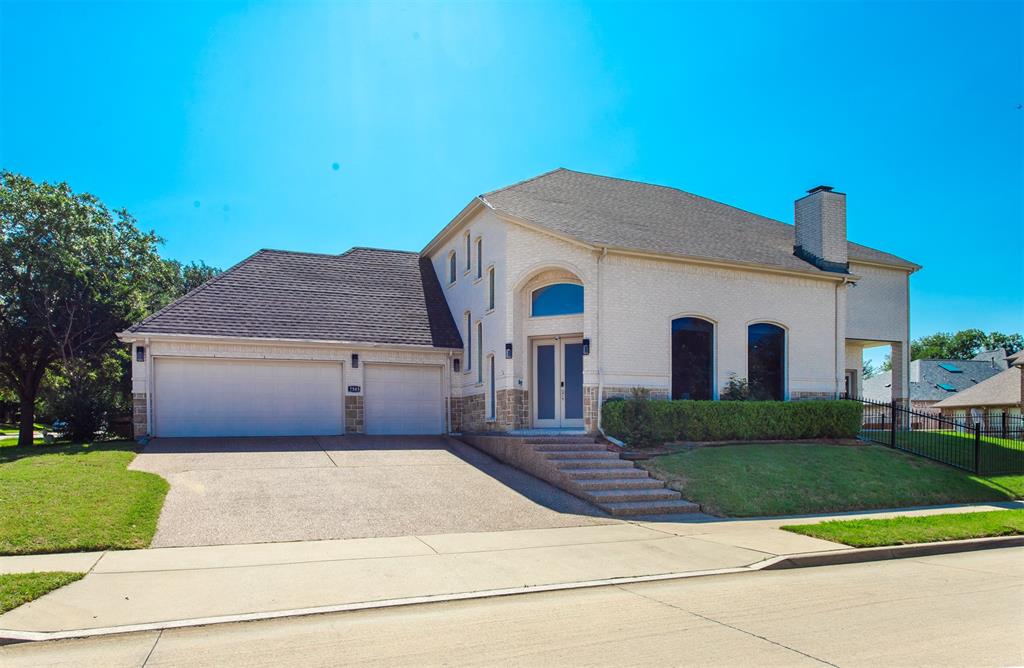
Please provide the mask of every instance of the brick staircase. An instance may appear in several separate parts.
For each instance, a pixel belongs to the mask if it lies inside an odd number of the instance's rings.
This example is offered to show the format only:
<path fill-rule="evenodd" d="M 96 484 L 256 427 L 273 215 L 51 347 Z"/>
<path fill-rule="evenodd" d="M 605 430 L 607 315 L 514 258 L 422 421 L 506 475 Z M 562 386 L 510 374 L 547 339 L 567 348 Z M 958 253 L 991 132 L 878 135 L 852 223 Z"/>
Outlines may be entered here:
<path fill-rule="evenodd" d="M 462 440 L 592 503 L 614 516 L 652 515 L 699 512 L 699 505 L 682 499 L 679 492 L 666 488 L 665 483 L 650 476 L 646 470 L 636 467 L 633 462 L 622 459 L 592 437 L 581 435 L 547 435 L 508 437 L 464 435 Z"/>

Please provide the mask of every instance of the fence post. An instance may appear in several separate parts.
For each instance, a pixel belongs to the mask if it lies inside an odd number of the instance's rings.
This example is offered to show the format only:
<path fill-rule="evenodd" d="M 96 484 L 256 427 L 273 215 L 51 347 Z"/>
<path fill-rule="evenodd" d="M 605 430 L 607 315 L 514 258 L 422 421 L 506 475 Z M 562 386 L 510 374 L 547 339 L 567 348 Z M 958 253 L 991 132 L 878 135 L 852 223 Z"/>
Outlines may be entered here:
<path fill-rule="evenodd" d="M 974 425 L 974 449 L 975 473 L 980 474 L 981 472 L 981 448 L 980 425 L 977 421 Z"/>
<path fill-rule="evenodd" d="M 1009 408 L 1004 408 L 1001 417 L 1001 436 L 1006 439 L 1008 435 L 1008 418 Z"/>
<path fill-rule="evenodd" d="M 896 448 L 896 418 L 897 414 L 896 409 L 896 400 L 892 399 L 890 407 L 891 414 L 890 435 L 890 447 Z"/>

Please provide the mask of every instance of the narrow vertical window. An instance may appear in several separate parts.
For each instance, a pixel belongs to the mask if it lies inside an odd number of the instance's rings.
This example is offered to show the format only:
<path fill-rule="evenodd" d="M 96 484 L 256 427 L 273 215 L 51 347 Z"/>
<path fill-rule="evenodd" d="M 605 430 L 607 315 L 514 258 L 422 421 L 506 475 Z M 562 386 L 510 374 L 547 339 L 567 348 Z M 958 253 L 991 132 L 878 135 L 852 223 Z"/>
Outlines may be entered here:
<path fill-rule="evenodd" d="M 488 310 L 493 310 L 495 307 L 495 271 L 494 267 L 490 267 L 488 271 Z"/>
<path fill-rule="evenodd" d="M 672 338 L 671 358 L 672 378 L 672 400 L 709 400 L 713 398 L 714 336 L 714 326 L 711 322 L 695 317 L 684 317 L 673 320 L 671 324 Z"/>
<path fill-rule="evenodd" d="M 748 326 L 748 378 L 751 397 L 760 400 L 785 400 L 786 363 L 785 354 L 785 329 L 769 323 L 758 323 Z"/>
<path fill-rule="evenodd" d="M 449 256 L 449 263 L 448 280 L 449 284 L 454 284 L 456 280 L 457 268 L 457 261 L 456 254 L 453 250 Z"/>
<path fill-rule="evenodd" d="M 465 361 L 464 368 L 467 373 L 472 369 L 472 324 L 471 313 L 467 311 L 465 315 Z"/>
<path fill-rule="evenodd" d="M 482 239 L 478 238 L 476 241 L 476 278 L 482 278 Z"/>
<path fill-rule="evenodd" d="M 489 385 L 488 408 L 488 416 L 490 420 L 494 420 L 496 417 L 496 392 L 495 369 L 495 358 L 492 354 L 489 358 Z"/>
<path fill-rule="evenodd" d="M 478 322 L 477 325 L 477 371 L 477 383 L 483 383 L 483 354 L 482 327 L 482 323 Z"/>
<path fill-rule="evenodd" d="M 471 267 L 471 237 L 469 231 L 465 235 L 465 253 L 466 257 L 465 264 L 465 270 L 469 271 Z"/>

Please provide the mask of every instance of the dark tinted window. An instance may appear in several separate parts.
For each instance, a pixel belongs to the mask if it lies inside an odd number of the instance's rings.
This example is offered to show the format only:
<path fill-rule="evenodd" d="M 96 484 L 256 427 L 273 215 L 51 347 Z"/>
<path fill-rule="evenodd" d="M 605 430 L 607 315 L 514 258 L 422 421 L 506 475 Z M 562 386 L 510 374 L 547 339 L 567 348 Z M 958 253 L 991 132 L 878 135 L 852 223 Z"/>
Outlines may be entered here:
<path fill-rule="evenodd" d="M 760 400 L 783 400 L 785 396 L 785 332 L 781 327 L 766 323 L 757 323 L 748 327 L 748 380 L 752 398 Z"/>
<path fill-rule="evenodd" d="M 672 320 L 672 399 L 708 400 L 712 399 L 713 353 L 713 323 L 697 318 L 688 317 Z"/>
<path fill-rule="evenodd" d="M 551 285 L 540 288 L 533 292 L 531 316 L 543 316 L 573 314 L 583 313 L 584 290 L 581 285 L 564 283 Z"/>

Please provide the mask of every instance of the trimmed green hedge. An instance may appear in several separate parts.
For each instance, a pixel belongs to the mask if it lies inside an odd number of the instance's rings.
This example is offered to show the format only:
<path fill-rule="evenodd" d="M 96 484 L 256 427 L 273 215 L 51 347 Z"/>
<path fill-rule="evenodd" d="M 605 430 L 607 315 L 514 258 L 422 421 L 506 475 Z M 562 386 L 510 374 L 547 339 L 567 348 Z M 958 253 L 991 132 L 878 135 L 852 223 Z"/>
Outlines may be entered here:
<path fill-rule="evenodd" d="M 859 402 L 841 400 L 775 401 L 689 401 L 648 400 L 644 412 L 649 416 L 653 442 L 660 443 L 675 441 L 737 441 L 824 438 L 855 438 L 861 429 L 862 406 Z M 629 418 L 629 406 L 634 400 L 615 400 L 604 403 L 602 410 L 602 425 L 605 433 L 630 443 L 630 435 L 636 432 Z"/>

